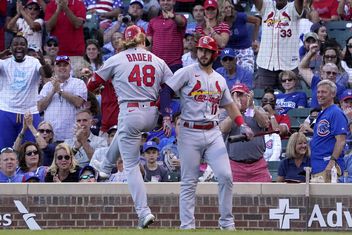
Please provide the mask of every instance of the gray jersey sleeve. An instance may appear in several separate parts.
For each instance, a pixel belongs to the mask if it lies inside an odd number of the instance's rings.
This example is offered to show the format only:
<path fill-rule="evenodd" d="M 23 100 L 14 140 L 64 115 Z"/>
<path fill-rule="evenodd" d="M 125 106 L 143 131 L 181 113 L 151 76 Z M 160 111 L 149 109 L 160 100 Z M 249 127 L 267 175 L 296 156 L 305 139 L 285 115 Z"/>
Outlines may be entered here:
<path fill-rule="evenodd" d="M 106 81 L 112 78 L 113 78 L 114 72 L 115 67 L 118 55 L 118 54 L 111 57 L 107 60 L 106 60 L 101 68 L 96 72 L 100 78 L 101 76 L 101 78 Z"/>

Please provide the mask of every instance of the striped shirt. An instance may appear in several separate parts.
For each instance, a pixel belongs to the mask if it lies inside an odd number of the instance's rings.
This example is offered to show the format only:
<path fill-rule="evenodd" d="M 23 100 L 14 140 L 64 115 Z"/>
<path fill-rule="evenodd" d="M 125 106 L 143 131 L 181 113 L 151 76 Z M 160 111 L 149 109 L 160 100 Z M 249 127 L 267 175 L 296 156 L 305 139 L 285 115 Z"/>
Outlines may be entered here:
<path fill-rule="evenodd" d="M 230 31 L 229 26 L 227 23 L 223 22 L 221 22 L 221 23 L 213 27 L 214 31 L 218 34 L 227 33 L 229 35 L 230 35 Z M 212 36 L 210 35 L 206 35 L 204 31 L 204 29 L 201 25 L 197 25 L 195 29 L 196 33 L 200 34 L 202 36 Z"/>

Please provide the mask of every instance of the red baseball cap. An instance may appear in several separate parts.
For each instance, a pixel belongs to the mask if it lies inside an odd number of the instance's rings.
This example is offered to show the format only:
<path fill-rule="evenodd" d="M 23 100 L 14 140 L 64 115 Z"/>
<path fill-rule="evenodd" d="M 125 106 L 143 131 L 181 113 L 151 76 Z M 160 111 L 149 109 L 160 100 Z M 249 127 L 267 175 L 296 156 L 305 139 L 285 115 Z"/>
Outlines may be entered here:
<path fill-rule="evenodd" d="M 203 7 L 205 8 L 203 9 L 206 9 L 210 7 L 216 8 L 216 9 L 218 8 L 218 4 L 216 0 L 206 0 L 204 3 Z"/>
<path fill-rule="evenodd" d="M 235 92 L 239 92 L 247 94 L 249 94 L 250 90 L 249 89 L 245 84 L 239 83 L 237 84 L 235 84 L 231 89 L 231 94 Z"/>
<path fill-rule="evenodd" d="M 37 0 L 30 0 L 26 3 L 26 7 L 27 6 L 31 4 L 37 4 L 39 7 L 39 4 Z"/>
<path fill-rule="evenodd" d="M 145 34 L 145 33 L 144 29 L 138 26 L 134 25 L 133 25 L 131 26 L 130 26 L 126 28 L 124 33 L 124 37 L 126 41 L 131 41 L 136 38 L 137 38 L 140 33 Z"/>

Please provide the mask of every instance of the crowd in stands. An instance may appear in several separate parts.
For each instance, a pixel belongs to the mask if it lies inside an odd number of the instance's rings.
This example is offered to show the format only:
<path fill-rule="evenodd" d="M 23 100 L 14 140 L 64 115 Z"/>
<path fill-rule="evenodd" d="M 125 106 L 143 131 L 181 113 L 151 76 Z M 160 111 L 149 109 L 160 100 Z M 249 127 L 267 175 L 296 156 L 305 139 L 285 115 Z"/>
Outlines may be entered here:
<path fill-rule="evenodd" d="M 239 129 L 229 122 L 226 112 L 221 113 L 219 126 L 223 134 L 229 155 L 234 182 L 306 182 L 304 170 L 311 166 L 314 182 L 330 182 L 328 172 L 334 166 L 338 167 L 339 182 L 352 182 L 352 138 L 351 133 L 352 103 L 352 34 L 341 44 L 336 40 L 337 36 L 328 34 L 328 24 L 333 21 L 350 21 L 352 17 L 352 2 L 348 0 L 278 1 L 265 0 L 243 1 L 221 0 L 132 0 L 128 1 L 116 0 L 107 1 L 95 0 L 24 0 L 20 1 L 1 1 L 0 6 L 0 165 L 0 182 L 93 182 L 102 181 L 98 172 L 118 129 L 118 97 L 110 80 L 98 86 L 93 75 L 108 59 L 123 50 L 122 43 L 126 27 L 136 25 L 144 29 L 147 36 L 146 47 L 153 53 L 165 61 L 172 72 L 197 62 L 197 40 L 202 36 L 211 36 L 216 42 L 220 50 L 213 69 L 225 78 L 234 101 L 240 109 L 247 123 L 255 133 L 269 132 L 246 142 L 228 143 L 227 136 L 239 134 Z M 146 182 L 167 182 L 180 180 L 180 157 L 177 148 L 177 142 L 180 108 L 179 101 L 175 96 L 172 108 L 173 129 L 171 137 L 166 137 L 162 130 L 162 116 L 153 131 L 144 134 L 140 144 L 140 169 Z M 119 157 L 109 177 L 103 181 L 116 182 L 127 182 L 123 167 L 123 160 Z M 297 129 L 291 128 L 292 113 L 299 109 L 309 109 L 310 113 Z M 216 181 L 216 177 L 204 161 L 199 172 L 199 181 Z M 268 171 L 272 161 L 281 161 L 277 169 L 278 177 L 274 180 Z M 309 143 L 314 143 L 312 151 Z"/>

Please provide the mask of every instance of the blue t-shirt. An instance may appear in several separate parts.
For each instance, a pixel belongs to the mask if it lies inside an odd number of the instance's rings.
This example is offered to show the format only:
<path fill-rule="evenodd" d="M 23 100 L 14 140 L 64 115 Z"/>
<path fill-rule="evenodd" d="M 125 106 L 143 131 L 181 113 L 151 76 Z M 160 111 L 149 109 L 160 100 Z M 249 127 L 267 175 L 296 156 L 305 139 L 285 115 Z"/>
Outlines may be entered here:
<path fill-rule="evenodd" d="M 14 175 L 9 177 L 5 175 L 1 170 L 0 173 L 0 183 L 9 183 L 22 182 L 23 174 L 20 174 L 14 173 Z"/>
<path fill-rule="evenodd" d="M 331 105 L 331 106 L 321 111 L 316 119 L 316 123 L 314 127 L 314 133 L 312 139 L 310 143 L 311 151 L 311 157 L 312 173 L 315 174 L 324 171 L 330 159 L 330 157 L 333 152 L 334 146 L 336 142 L 335 136 L 340 135 L 347 135 L 348 129 L 348 121 L 345 115 L 341 109 L 336 105 Z M 337 161 L 342 171 L 344 170 L 343 151 Z"/>
<path fill-rule="evenodd" d="M 307 94 L 306 96 L 305 92 L 297 91 L 295 92 L 294 92 L 287 94 L 282 93 L 277 95 L 276 106 L 276 110 L 279 115 L 285 114 L 291 109 L 297 108 L 300 106 L 307 107 Z"/>
<path fill-rule="evenodd" d="M 245 49 L 251 47 L 251 39 L 249 34 L 248 31 L 246 23 L 247 23 L 247 17 L 246 13 L 241 12 L 237 12 L 237 15 L 235 21 L 234 21 L 232 26 L 230 29 L 230 35 L 228 43 L 226 46 L 227 47 L 235 49 Z"/>
<path fill-rule="evenodd" d="M 309 158 L 305 156 L 300 166 L 298 167 L 297 167 L 293 158 L 286 158 L 281 161 L 279 167 L 278 172 L 278 176 L 280 176 L 284 177 L 285 180 L 289 180 L 296 181 L 305 182 L 305 174 L 303 175 L 301 175 L 302 172 L 306 172 L 304 171 L 304 167 L 310 167 L 310 160 Z"/>
<path fill-rule="evenodd" d="M 45 178 L 47 171 L 47 167 L 43 166 L 39 166 L 33 173 L 35 173 L 35 174 L 40 180 L 40 182 L 45 182 Z M 26 172 L 19 168 L 18 168 L 16 172 L 17 174 L 24 175 L 24 174 L 28 172 Z"/>
<path fill-rule="evenodd" d="M 253 79 L 253 73 L 250 71 L 238 65 L 236 65 L 236 71 L 235 76 L 229 76 L 225 68 L 223 67 L 217 68 L 216 71 L 217 72 L 224 77 L 229 88 L 230 89 L 232 88 L 234 84 L 238 83 L 242 83 L 248 86 L 249 89 L 252 89 Z"/>
<path fill-rule="evenodd" d="M 319 76 L 315 75 L 314 75 L 312 79 L 311 86 L 312 94 L 312 98 L 310 107 L 313 108 L 321 107 L 319 106 L 317 99 L 317 86 L 318 84 L 321 80 Z M 336 96 L 339 100 L 339 98 L 346 88 L 338 84 L 336 84 L 337 88 L 337 92 Z"/>

